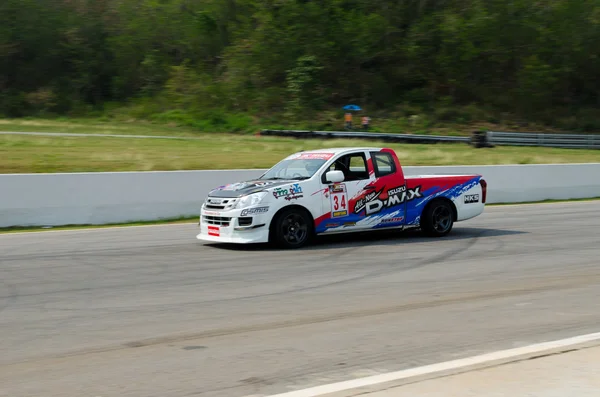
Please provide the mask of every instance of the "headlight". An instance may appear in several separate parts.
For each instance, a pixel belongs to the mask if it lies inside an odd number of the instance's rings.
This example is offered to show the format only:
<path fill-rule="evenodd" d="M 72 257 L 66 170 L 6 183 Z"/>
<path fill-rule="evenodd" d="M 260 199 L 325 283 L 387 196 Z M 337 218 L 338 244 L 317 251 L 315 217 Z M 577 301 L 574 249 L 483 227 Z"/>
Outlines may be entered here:
<path fill-rule="evenodd" d="M 245 208 L 259 204 L 267 195 L 269 193 L 265 192 L 260 192 L 244 196 L 240 199 L 235 207 L 236 209 L 240 209 Z"/>

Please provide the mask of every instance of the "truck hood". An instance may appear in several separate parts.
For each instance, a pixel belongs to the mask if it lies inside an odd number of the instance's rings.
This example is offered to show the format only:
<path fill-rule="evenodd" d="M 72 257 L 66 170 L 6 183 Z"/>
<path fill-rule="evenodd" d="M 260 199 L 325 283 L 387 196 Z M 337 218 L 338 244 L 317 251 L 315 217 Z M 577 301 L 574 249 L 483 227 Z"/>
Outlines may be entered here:
<path fill-rule="evenodd" d="M 221 197 L 232 198 L 239 197 L 268 189 L 299 182 L 298 180 L 265 180 L 258 179 L 254 180 L 246 181 L 221 186 L 209 192 L 208 197 Z"/>

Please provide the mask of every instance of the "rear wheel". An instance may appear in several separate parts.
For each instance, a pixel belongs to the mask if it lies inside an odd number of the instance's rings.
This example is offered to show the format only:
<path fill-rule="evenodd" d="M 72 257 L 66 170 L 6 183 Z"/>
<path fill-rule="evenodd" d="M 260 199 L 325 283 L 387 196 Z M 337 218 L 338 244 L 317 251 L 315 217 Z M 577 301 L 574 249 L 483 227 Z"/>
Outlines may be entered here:
<path fill-rule="evenodd" d="M 428 205 L 421 217 L 421 229 L 427 236 L 436 237 L 441 237 L 447 235 L 452 229 L 454 220 L 453 219 L 453 211 L 451 206 L 448 202 L 441 200 L 437 200 Z"/>
<path fill-rule="evenodd" d="M 296 208 L 292 208 L 281 211 L 273 221 L 271 229 L 271 240 L 278 246 L 285 248 L 300 248 L 306 245 L 310 240 L 312 236 L 312 229 L 311 218 L 304 210 Z"/>

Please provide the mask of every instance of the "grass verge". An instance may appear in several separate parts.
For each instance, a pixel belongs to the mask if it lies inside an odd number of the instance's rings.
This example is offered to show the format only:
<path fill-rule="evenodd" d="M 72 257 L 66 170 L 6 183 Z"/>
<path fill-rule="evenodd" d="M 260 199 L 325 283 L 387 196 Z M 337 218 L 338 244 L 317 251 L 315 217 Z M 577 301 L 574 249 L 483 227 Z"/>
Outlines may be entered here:
<path fill-rule="evenodd" d="M 20 226 L 0 228 L 0 234 L 18 233 L 27 232 L 36 232 L 70 230 L 101 229 L 106 228 L 125 227 L 146 226 L 159 225 L 180 224 L 197 223 L 199 216 L 182 217 L 167 219 L 163 219 L 152 221 L 135 221 L 123 223 L 113 223 L 98 225 L 85 224 L 81 225 L 44 226 Z"/>
<path fill-rule="evenodd" d="M 198 216 L 191 216 L 189 217 L 182 217 L 174 219 L 166 219 L 154 221 L 142 221 L 127 223 L 117 223 L 102 225 L 68 225 L 53 227 L 16 227 L 0 228 L 0 234 L 18 233 L 27 232 L 41 232 L 48 231 L 98 229 L 107 228 L 145 226 L 156 225 L 183 224 L 195 224 L 198 220 Z M 546 200 L 529 202 L 513 203 L 502 203 L 488 204 L 485 206 L 496 207 L 505 206 L 524 205 L 547 204 L 559 203 L 580 202 L 599 201 L 600 197 L 573 199 L 561 200 Z"/>
<path fill-rule="evenodd" d="M 161 135 L 187 137 L 198 136 L 198 131 L 192 128 L 168 123 L 158 124 L 145 121 L 131 120 L 114 121 L 110 120 L 77 118 L 73 119 L 67 118 L 46 119 L 28 118 L 20 119 L 0 119 L 0 131 L 25 132 L 79 133 L 102 134 L 135 135 L 143 135 L 154 136 Z"/>
<path fill-rule="evenodd" d="M 441 144 L 402 144 L 352 139 L 296 139 L 276 137 L 261 137 L 250 134 L 198 133 L 189 128 L 152 125 L 147 123 L 118 123 L 112 122 L 23 120 L 16 124 L 11 120 L 0 120 L 0 130 L 9 131 L 60 132 L 131 135 L 161 135 L 202 138 L 193 140 L 149 139 L 104 137 L 77 137 L 0 135 L 0 173 L 25 173 L 190 170 L 269 168 L 284 157 L 296 151 L 328 147 L 373 146 L 386 146 L 394 149 L 403 165 L 411 166 L 426 165 L 478 165 L 600 162 L 600 151 L 596 150 L 525 147 L 498 147 L 487 149 L 477 149 L 463 143 Z"/>

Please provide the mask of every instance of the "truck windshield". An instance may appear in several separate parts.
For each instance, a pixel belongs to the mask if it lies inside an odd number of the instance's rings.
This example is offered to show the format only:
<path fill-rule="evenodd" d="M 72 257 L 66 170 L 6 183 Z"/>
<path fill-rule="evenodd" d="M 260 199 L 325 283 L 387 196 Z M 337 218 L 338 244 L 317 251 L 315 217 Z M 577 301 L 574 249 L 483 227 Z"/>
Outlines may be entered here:
<path fill-rule="evenodd" d="M 313 176 L 326 161 L 322 159 L 287 159 L 278 163 L 270 169 L 258 179 L 267 179 L 271 180 L 276 179 L 307 179 Z"/>

